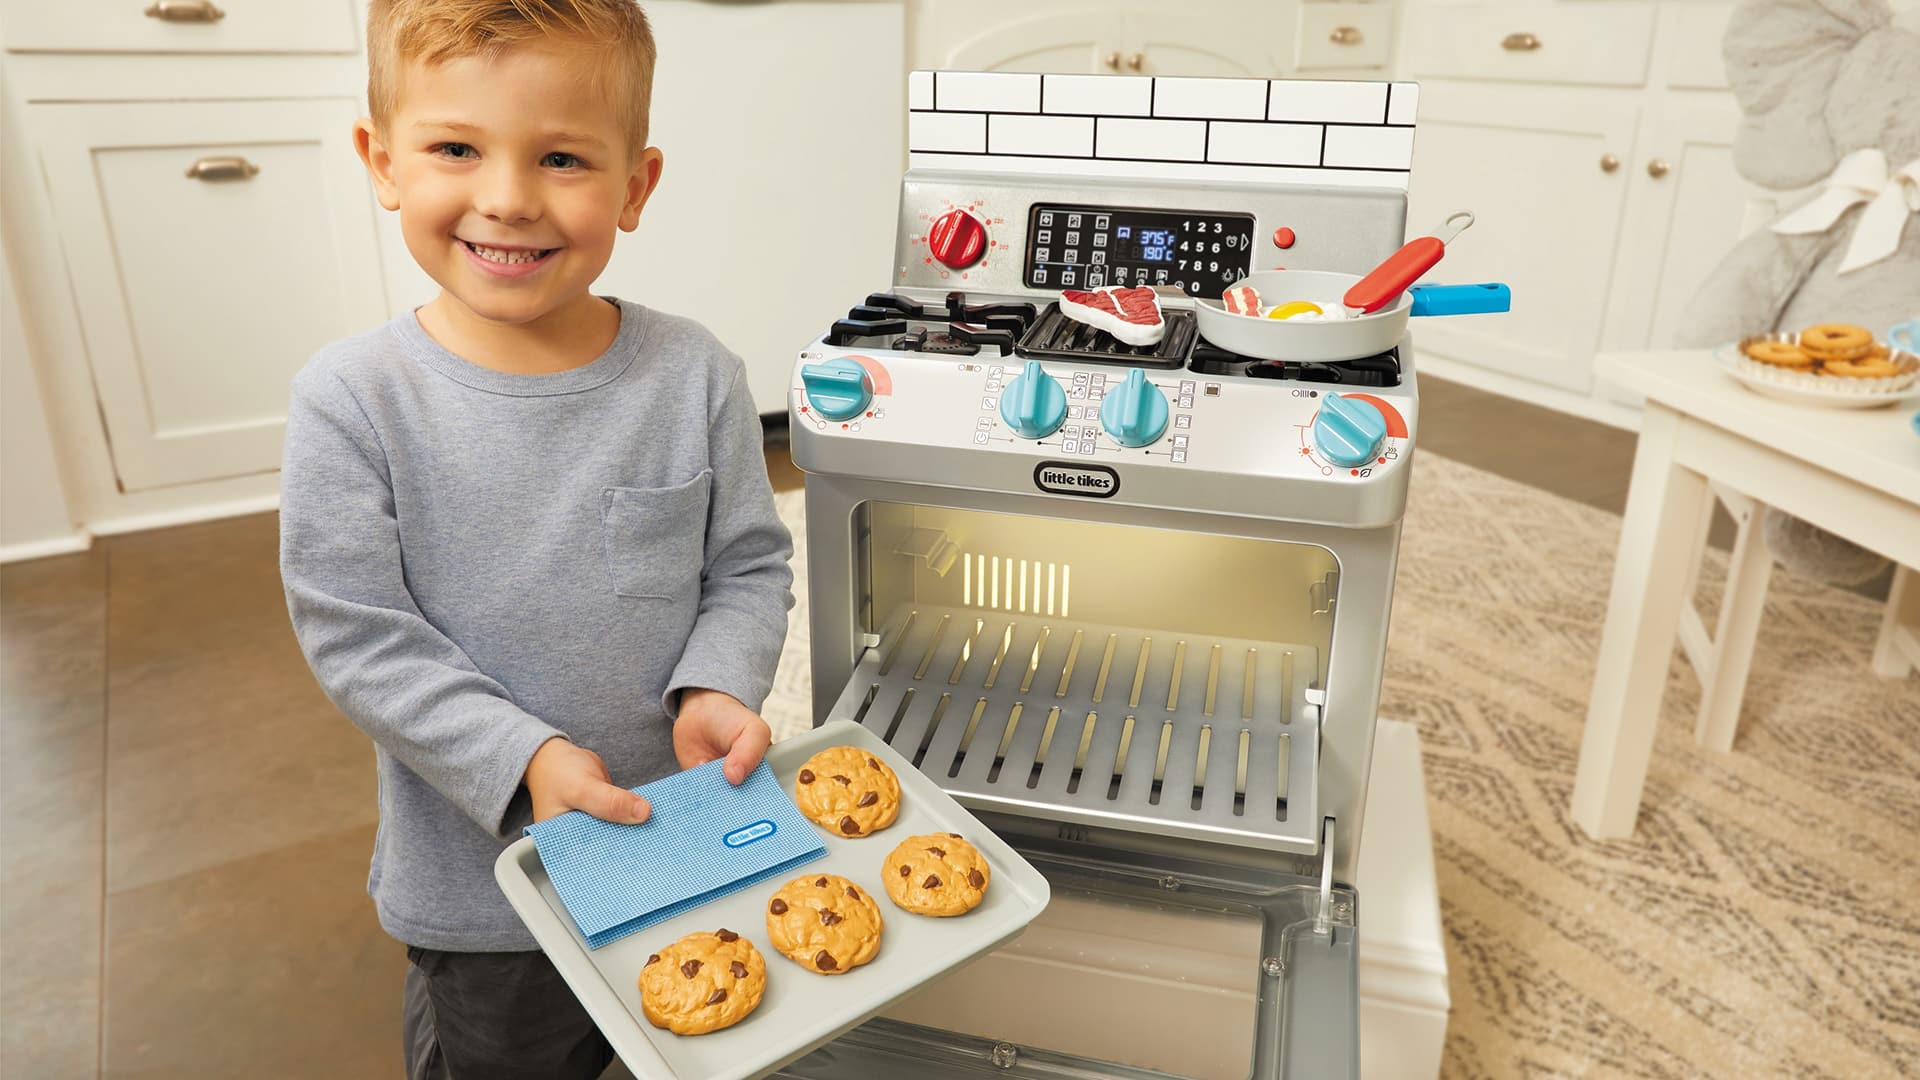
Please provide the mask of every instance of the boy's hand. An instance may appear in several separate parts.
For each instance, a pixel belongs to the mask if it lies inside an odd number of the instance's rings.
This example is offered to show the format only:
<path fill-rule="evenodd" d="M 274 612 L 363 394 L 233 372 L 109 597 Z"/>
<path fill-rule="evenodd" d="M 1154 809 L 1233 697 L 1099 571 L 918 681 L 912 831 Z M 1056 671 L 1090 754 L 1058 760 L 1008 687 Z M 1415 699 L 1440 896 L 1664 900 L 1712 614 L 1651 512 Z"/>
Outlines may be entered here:
<path fill-rule="evenodd" d="M 673 740 L 677 759 L 684 770 L 724 757 L 723 772 L 730 783 L 737 785 L 743 782 L 761 760 L 771 741 L 770 728 L 761 717 L 732 696 L 718 691 L 690 688 L 682 692 L 678 719 L 673 728 Z"/>
<path fill-rule="evenodd" d="M 538 748 L 527 766 L 524 781 L 532 799 L 534 821 L 541 821 L 570 810 L 580 810 L 602 820 L 622 824 L 639 824 L 650 816 L 650 806 L 645 799 L 610 782 L 610 774 L 599 755 L 559 737 L 549 739 Z"/>

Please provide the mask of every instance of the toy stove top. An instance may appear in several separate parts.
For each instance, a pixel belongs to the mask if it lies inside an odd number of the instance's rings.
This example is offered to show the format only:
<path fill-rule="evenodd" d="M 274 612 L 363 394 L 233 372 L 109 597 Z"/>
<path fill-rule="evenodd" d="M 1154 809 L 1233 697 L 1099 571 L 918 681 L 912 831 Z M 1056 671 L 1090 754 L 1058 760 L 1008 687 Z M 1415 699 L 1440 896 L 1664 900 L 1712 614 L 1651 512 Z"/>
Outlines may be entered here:
<path fill-rule="evenodd" d="M 1119 341 L 1106 332 L 1063 316 L 1056 300 L 1038 304 L 1030 297 L 977 295 L 954 289 L 938 302 L 887 292 L 873 292 L 833 323 L 821 341 L 825 346 L 870 352 L 897 352 L 959 357 L 1013 357 L 1166 369 L 1186 369 L 1205 375 L 1363 387 L 1392 387 L 1401 384 L 1399 348 L 1371 357 L 1334 364 L 1258 360 L 1218 347 L 1199 335 L 1192 311 L 1184 307 L 1163 306 L 1167 329 L 1160 343 L 1136 347 Z"/>

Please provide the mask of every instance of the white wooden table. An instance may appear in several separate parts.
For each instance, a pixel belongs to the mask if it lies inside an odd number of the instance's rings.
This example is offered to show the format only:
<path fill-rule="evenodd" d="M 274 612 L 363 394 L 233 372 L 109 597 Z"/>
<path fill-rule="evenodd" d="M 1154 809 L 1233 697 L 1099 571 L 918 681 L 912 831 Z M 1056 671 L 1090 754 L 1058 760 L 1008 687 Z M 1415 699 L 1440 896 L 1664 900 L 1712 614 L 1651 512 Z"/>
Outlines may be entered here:
<path fill-rule="evenodd" d="M 1874 655 L 1877 673 L 1896 678 L 1920 662 L 1920 533 L 1920 440 L 1910 423 L 1920 399 L 1872 411 L 1804 407 L 1754 394 L 1720 372 L 1706 351 L 1606 354 L 1595 358 L 1596 375 L 1647 397 L 1572 799 L 1573 820 L 1596 839 L 1630 836 L 1635 824 L 1672 651 L 1678 639 L 1701 676 L 1703 696 L 1695 737 L 1705 746 L 1730 749 L 1772 563 L 1757 525 L 1765 506 L 1776 507 L 1889 557 L 1901 566 Z M 1693 587 L 1715 498 L 1726 503 L 1741 527 L 1731 560 L 1716 633 L 1710 638 L 1691 605 Z"/>

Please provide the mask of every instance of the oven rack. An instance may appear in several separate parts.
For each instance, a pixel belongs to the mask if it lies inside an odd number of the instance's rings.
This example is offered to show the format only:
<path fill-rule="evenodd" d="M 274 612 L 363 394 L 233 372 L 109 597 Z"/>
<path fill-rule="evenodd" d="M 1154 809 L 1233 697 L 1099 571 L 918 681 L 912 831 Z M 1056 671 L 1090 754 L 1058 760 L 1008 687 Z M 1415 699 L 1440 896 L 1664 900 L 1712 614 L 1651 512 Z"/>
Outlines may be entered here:
<path fill-rule="evenodd" d="M 919 606 L 898 611 L 861 659 L 829 718 L 852 717 L 908 757 L 961 803 L 975 809 L 1246 847 L 1314 854 L 1320 845 L 1316 793 L 1319 721 L 1324 696 L 1315 684 L 1320 658 L 1312 646 L 1097 624 L 979 609 Z"/>

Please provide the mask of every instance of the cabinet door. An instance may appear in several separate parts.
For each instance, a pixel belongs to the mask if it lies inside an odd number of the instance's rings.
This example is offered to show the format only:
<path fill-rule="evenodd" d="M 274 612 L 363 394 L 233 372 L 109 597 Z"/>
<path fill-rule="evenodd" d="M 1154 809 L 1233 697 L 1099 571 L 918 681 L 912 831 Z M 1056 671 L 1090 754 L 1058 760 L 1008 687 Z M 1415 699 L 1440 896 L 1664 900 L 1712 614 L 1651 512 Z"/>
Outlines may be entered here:
<path fill-rule="evenodd" d="M 278 467 L 290 378 L 325 343 L 371 328 L 385 319 L 372 197 L 349 136 L 359 103 L 342 98 L 304 101 L 29 105 L 29 121 L 39 150 L 119 483 L 130 491 L 274 470 Z M 239 160 L 258 172 L 222 179 Z"/>
<path fill-rule="evenodd" d="M 1293 36 L 1282 15 L 1282 5 L 1253 2 L 1217 2 L 1162 6 L 1128 12 L 1123 19 L 1123 71 L 1155 75 L 1201 77 L 1280 77 L 1284 72 L 1284 57 L 1291 57 Z"/>
<path fill-rule="evenodd" d="M 950 10 L 957 5 L 938 5 L 921 26 L 920 33 L 926 36 L 915 55 L 941 70 L 1125 74 L 1118 16 L 1105 4 L 1048 5 L 1049 10 L 1035 11 L 1030 3 L 1010 5 L 968 4 L 963 19 L 940 19 L 938 12 L 961 15 Z"/>
<path fill-rule="evenodd" d="M 783 412 L 797 352 L 870 292 L 890 281 L 900 180 L 905 161 L 905 16 L 900 4 L 821 2 L 735 5 L 686 0 L 653 0 L 646 6 L 661 48 L 653 89 L 650 139 L 666 155 L 662 180 L 633 236 L 623 236 L 595 289 L 699 320 L 745 360 L 754 401 L 761 412 Z"/>
<path fill-rule="evenodd" d="M 1729 96 L 1688 100 L 1667 100 L 1648 121 L 1637 152 L 1621 171 L 1629 188 L 1620 272 L 1609 303 L 1605 350 L 1656 350 L 1669 348 L 1698 288 L 1740 237 L 1755 190 L 1739 176 L 1733 165 L 1731 143 L 1739 120 L 1739 108 Z"/>
<path fill-rule="evenodd" d="M 1537 87 L 1522 95 L 1503 89 L 1434 82 L 1423 84 L 1408 222 L 1409 235 L 1430 233 L 1452 210 L 1473 210 L 1477 222 L 1448 246 L 1446 256 L 1426 280 L 1447 283 L 1507 282 L 1513 289 L 1513 310 L 1503 315 L 1420 319 L 1412 327 L 1418 351 L 1579 392 L 1587 392 L 1618 244 L 1629 167 L 1602 168 L 1603 155 L 1613 154 L 1624 163 L 1632 154 L 1638 111 L 1635 105 L 1596 101 L 1580 92 Z"/>

